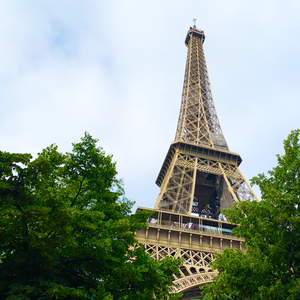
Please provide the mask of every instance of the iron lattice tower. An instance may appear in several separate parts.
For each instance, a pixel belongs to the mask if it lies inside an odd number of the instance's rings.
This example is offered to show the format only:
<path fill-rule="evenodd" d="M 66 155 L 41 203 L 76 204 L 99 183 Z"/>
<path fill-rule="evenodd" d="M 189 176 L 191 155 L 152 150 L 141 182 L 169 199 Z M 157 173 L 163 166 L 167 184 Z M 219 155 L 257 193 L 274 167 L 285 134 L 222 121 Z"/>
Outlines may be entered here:
<path fill-rule="evenodd" d="M 145 245 L 147 252 L 157 259 L 162 259 L 164 255 L 184 258 L 184 262 L 178 273 L 173 275 L 173 282 L 177 285 L 171 288 L 172 292 L 184 292 L 183 299 L 191 299 L 199 294 L 199 286 L 211 282 L 216 273 L 212 271 L 209 264 L 214 258 L 214 252 L 221 252 L 226 247 L 243 249 L 242 240 L 231 235 L 231 230 L 234 226 L 226 221 L 220 212 L 222 208 L 231 208 L 234 203 L 248 199 L 257 200 L 256 196 L 238 168 L 242 160 L 239 155 L 230 151 L 225 140 L 217 115 L 212 95 L 203 48 L 205 37 L 204 32 L 197 29 L 195 25 L 188 31 L 185 42 L 188 49 L 180 112 L 175 138 L 169 149 L 155 183 L 161 188 L 155 206 L 156 213 L 148 220 L 149 227 L 137 233 L 138 240 Z"/>

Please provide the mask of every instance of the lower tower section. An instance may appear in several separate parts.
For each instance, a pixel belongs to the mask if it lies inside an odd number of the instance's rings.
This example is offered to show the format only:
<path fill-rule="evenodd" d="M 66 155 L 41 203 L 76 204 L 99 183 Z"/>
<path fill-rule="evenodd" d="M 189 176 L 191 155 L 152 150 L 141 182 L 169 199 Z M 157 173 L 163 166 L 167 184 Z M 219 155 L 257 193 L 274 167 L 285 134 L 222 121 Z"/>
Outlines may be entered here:
<path fill-rule="evenodd" d="M 157 210 L 148 220 L 149 227 L 139 231 L 137 234 L 138 241 L 145 246 L 146 252 L 154 258 L 160 260 L 167 256 L 175 258 L 183 258 L 183 263 L 177 274 L 173 275 L 172 281 L 175 285 L 170 288 L 171 293 L 183 293 L 182 299 L 190 299 L 201 298 L 201 286 L 211 283 L 213 279 L 219 272 L 213 271 L 210 264 L 214 259 L 215 253 L 221 253 L 225 247 L 233 249 L 239 248 L 245 250 L 242 244 L 243 240 L 236 237 L 232 236 L 231 231 L 235 226 L 225 221 L 209 219 L 210 218 L 198 217 L 189 215 Z M 150 210 L 145 208 L 138 208 L 139 211 L 143 209 Z"/>

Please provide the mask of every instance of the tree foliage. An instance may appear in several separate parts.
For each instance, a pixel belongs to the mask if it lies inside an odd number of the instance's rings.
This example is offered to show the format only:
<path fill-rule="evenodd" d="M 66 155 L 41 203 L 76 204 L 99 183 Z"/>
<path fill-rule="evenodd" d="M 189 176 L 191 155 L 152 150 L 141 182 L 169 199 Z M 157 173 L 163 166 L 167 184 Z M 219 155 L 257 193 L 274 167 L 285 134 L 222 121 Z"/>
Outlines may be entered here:
<path fill-rule="evenodd" d="M 79 143 L 74 143 L 72 152 L 63 154 L 58 152 L 57 146 L 53 145 L 45 149 L 34 159 L 28 154 L 0 152 L 0 299 L 162 299 L 175 299 L 168 291 L 172 274 L 176 271 L 180 262 L 167 258 L 161 261 L 156 261 L 147 255 L 142 246 L 136 247 L 135 232 L 144 227 L 149 213 L 144 211 L 131 215 L 132 202 L 126 200 L 121 184 L 116 178 L 116 167 L 111 156 L 107 156 L 96 144 L 96 140 L 86 133 Z"/>
<path fill-rule="evenodd" d="M 246 201 L 238 204 L 231 210 L 227 210 L 225 214 L 229 221 L 239 225 L 234 231 L 235 235 L 245 239 L 246 253 L 236 250 L 225 250 L 222 255 L 218 255 L 212 266 L 220 272 L 211 285 L 205 288 L 206 299 L 300 299 L 300 143 L 299 138 L 300 130 L 294 130 L 283 143 L 285 152 L 283 156 L 278 155 L 278 165 L 266 174 L 260 174 L 252 179 L 252 183 L 257 184 L 261 191 L 262 200 L 258 202 Z"/>

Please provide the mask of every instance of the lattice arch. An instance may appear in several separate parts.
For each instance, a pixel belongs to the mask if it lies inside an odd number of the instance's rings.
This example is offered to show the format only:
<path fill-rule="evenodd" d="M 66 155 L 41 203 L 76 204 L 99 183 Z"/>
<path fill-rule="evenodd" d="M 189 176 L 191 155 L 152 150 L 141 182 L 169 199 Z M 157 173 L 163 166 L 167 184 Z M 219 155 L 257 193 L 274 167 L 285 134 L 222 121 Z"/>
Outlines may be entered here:
<path fill-rule="evenodd" d="M 217 272 L 212 270 L 210 263 L 214 260 L 214 253 L 206 252 L 202 252 L 174 247 L 162 246 L 151 244 L 144 244 L 146 253 L 150 254 L 152 258 L 162 260 L 166 256 L 177 258 L 183 258 L 184 260 L 182 265 L 179 270 L 178 274 L 174 274 L 172 280 L 175 285 L 170 288 L 170 293 L 180 293 L 184 291 L 188 290 L 194 287 L 199 286 L 206 284 L 211 283 L 213 278 L 217 275 Z"/>

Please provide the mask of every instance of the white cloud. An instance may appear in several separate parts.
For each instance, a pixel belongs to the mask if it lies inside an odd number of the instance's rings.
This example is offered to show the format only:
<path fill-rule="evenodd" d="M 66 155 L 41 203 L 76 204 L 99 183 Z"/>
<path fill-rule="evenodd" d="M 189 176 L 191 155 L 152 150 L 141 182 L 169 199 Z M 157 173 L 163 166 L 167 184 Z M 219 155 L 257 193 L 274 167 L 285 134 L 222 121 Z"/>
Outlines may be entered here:
<path fill-rule="evenodd" d="M 127 196 L 136 201 L 137 205 L 153 207 L 158 193 L 154 183 L 170 144 L 174 138 L 179 110 L 186 57 L 185 36 L 193 18 L 197 18 L 197 26 L 205 31 L 206 39 L 204 46 L 217 112 L 230 149 L 239 153 L 244 160 L 241 168 L 246 178 L 268 170 L 276 164 L 275 154 L 282 152 L 282 141 L 292 129 L 299 127 L 299 45 L 300 22 L 298 16 L 300 5 L 297 1 L 260 1 L 244 2 L 236 0 L 218 1 L 125 1 L 32 1 L 23 2 L 17 1 L 1 1 L 0 6 L 0 105 L 0 134 L 1 150 L 16 152 L 30 152 L 34 154 L 52 143 L 57 143 L 61 151 L 70 150 L 72 141 L 78 141 L 86 129 L 99 140 L 106 153 L 112 153 L 117 162 L 120 177 L 124 178 Z"/>

